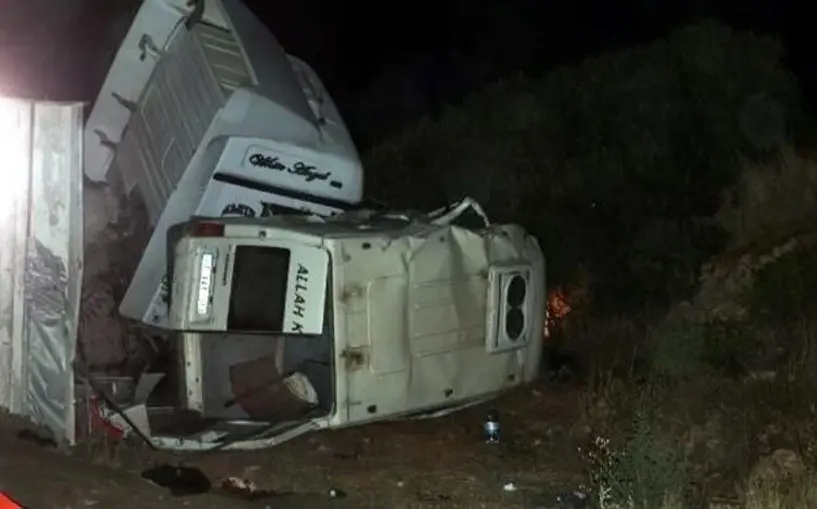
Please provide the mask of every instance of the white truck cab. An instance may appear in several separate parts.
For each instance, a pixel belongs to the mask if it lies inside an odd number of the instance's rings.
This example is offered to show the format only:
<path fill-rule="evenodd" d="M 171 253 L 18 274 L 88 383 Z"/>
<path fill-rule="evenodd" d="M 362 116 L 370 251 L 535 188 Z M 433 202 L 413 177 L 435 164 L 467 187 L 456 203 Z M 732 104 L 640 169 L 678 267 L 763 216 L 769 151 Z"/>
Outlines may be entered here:
<path fill-rule="evenodd" d="M 207 417 L 232 421 L 237 438 L 224 445 L 227 426 L 178 439 L 153 434 L 156 445 L 186 449 L 205 449 L 218 445 L 229 448 L 265 447 L 312 429 L 341 427 L 395 417 L 451 411 L 479 402 L 538 376 L 545 314 L 545 262 L 537 240 L 515 225 L 490 224 L 476 202 L 468 200 L 431 214 L 351 212 L 328 218 L 288 215 L 265 218 L 197 218 L 172 228 L 169 241 L 173 252 L 169 326 L 182 334 L 186 408 Z M 466 226 L 469 214 L 482 222 Z M 242 427 L 252 438 L 235 430 Z"/>
<path fill-rule="evenodd" d="M 137 192 L 145 203 L 153 233 L 120 307 L 121 315 L 161 328 L 166 327 L 166 236 L 171 225 L 188 220 L 192 216 L 259 216 L 297 211 L 326 216 L 338 213 L 360 202 L 363 194 L 363 172 L 359 156 L 340 114 L 316 73 L 304 62 L 288 54 L 263 24 L 238 0 L 144 0 L 116 56 L 85 126 L 85 176 L 94 181 L 121 180 L 127 192 Z"/>

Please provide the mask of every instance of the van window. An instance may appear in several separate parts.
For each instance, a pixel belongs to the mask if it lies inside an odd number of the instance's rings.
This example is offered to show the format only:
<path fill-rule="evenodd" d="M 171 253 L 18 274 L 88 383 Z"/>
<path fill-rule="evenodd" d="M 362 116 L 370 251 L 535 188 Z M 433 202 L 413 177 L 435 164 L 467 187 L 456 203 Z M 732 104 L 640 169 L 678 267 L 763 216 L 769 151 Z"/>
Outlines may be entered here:
<path fill-rule="evenodd" d="M 234 255 L 233 273 L 227 325 L 228 330 L 238 332 L 283 332 L 283 324 L 290 259 L 290 250 L 281 248 L 252 246 L 237 246 Z"/>

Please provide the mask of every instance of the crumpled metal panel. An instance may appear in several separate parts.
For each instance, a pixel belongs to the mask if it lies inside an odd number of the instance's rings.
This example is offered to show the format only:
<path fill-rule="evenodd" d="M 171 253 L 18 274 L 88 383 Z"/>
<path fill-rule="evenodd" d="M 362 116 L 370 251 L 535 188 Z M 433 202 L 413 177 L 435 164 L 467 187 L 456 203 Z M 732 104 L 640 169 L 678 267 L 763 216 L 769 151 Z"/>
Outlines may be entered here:
<path fill-rule="evenodd" d="M 0 98 L 0 153 L 3 159 L 0 168 L 0 405 L 15 414 L 25 416 L 51 432 L 58 442 L 74 443 L 75 433 L 73 364 L 76 350 L 76 336 L 82 276 L 82 105 L 31 102 Z"/>
<path fill-rule="evenodd" d="M 337 367 L 336 396 L 341 407 L 328 427 L 368 422 L 387 416 L 441 409 L 457 409 L 534 379 L 537 375 L 543 348 L 541 338 L 534 332 L 542 330 L 545 311 L 545 262 L 537 241 L 516 225 L 493 224 L 484 230 L 473 230 L 442 222 L 432 225 L 418 223 L 415 232 L 396 236 L 388 233 L 374 234 L 364 243 L 357 237 L 337 241 L 332 259 L 343 260 L 333 267 L 335 300 L 342 303 L 335 350 L 345 353 L 345 363 Z M 490 352 L 486 346 L 486 315 L 496 312 L 490 299 L 488 272 L 492 266 L 521 264 L 532 267 L 529 341 L 519 348 L 502 352 Z M 376 252 L 376 258 L 365 253 Z"/>

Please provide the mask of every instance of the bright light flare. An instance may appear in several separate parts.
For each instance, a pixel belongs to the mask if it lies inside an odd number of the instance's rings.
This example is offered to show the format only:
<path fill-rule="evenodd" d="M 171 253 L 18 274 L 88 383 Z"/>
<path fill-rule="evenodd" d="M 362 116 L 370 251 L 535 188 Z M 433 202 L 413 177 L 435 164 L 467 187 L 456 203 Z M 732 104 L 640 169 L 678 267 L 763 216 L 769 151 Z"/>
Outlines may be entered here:
<path fill-rule="evenodd" d="M 31 144 L 31 131 L 32 109 L 30 103 L 14 99 L 0 98 L 0 221 L 5 222 L 18 210 L 21 202 L 26 200 L 28 196 L 28 176 L 30 172 Z"/>

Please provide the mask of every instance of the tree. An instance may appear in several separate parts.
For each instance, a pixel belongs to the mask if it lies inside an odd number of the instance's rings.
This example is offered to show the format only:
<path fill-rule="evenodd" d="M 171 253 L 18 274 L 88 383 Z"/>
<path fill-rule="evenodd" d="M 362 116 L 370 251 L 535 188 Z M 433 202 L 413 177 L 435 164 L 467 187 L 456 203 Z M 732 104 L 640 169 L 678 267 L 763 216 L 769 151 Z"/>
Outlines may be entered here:
<path fill-rule="evenodd" d="M 435 119 L 426 118 L 373 149 L 366 158 L 368 191 L 376 199 L 402 207 L 430 208 L 464 193 L 476 196 L 496 220 L 520 222 L 539 237 L 549 261 L 550 281 L 568 281 L 582 265 L 598 280 L 596 295 L 621 305 L 629 295 L 640 304 L 645 298 L 660 302 L 691 287 L 693 272 L 718 245 L 718 230 L 710 218 L 717 209 L 721 190 L 736 179 L 742 158 L 764 158 L 805 128 L 796 80 L 781 64 L 782 48 L 776 41 L 707 22 L 681 29 L 652 44 L 592 58 L 575 67 L 559 69 L 540 78 L 519 77 L 492 84 Z"/>

